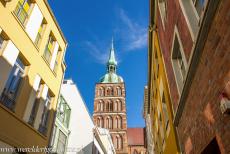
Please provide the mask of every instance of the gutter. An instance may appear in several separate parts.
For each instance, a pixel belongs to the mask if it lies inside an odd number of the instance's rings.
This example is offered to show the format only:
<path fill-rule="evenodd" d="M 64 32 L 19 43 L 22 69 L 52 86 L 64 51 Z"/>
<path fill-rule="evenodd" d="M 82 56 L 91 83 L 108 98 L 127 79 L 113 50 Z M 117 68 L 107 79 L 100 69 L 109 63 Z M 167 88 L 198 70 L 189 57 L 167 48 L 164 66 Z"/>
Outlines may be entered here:
<path fill-rule="evenodd" d="M 204 15 L 204 19 L 201 24 L 201 28 L 199 30 L 196 45 L 195 43 L 194 53 L 193 53 L 186 80 L 182 91 L 177 110 L 174 120 L 174 125 L 177 127 L 179 124 L 180 119 L 185 106 L 186 100 L 188 96 L 194 77 L 196 73 L 197 69 L 200 59 L 201 55 L 202 55 L 205 44 L 214 18 L 218 7 L 220 2 L 220 0 L 209 0 L 207 6 L 207 8 Z"/>

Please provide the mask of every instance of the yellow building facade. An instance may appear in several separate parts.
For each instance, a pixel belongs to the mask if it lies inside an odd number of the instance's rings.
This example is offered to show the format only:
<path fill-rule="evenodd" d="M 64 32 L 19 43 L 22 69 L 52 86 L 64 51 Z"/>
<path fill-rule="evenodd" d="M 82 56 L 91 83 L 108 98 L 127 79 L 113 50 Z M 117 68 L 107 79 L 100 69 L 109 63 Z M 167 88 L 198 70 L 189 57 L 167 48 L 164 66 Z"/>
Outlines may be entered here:
<path fill-rule="evenodd" d="M 148 111 L 150 115 L 152 126 L 152 132 L 154 148 L 154 152 L 157 154 L 175 154 L 180 153 L 178 144 L 176 134 L 175 128 L 173 124 L 173 113 L 169 90 L 166 73 L 164 63 L 159 44 L 157 29 L 156 24 L 157 21 L 154 15 L 155 15 L 156 1 L 150 0 L 150 20 L 149 33 L 148 66 Z"/>
<path fill-rule="evenodd" d="M 67 45 L 66 41 L 47 1 L 45 0 L 16 0 L 12 1 L 6 0 L 0 0 L 0 119 L 1 123 L 0 130 L 0 148 L 5 147 L 13 148 L 44 147 L 48 145 L 54 119 L 54 114 L 56 109 L 60 88 L 65 70 L 64 56 Z"/>

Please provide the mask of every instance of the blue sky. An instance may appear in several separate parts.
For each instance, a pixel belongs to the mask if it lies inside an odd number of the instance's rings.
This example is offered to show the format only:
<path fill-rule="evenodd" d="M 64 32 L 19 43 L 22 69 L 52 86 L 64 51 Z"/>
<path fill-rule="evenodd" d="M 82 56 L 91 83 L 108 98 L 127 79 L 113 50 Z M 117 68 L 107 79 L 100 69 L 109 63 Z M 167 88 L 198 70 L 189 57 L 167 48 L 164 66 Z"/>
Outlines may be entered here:
<path fill-rule="evenodd" d="M 143 95 L 144 90 L 147 80 L 147 37 L 148 15 L 148 0 L 71 0 L 65 1 L 49 0 L 50 5 L 66 38 L 68 42 L 68 46 L 65 59 L 66 59 L 67 67 L 65 78 L 72 78 L 77 85 L 84 99 L 91 114 L 93 113 L 93 103 L 94 99 L 95 85 L 106 72 L 106 66 L 105 64 L 108 57 L 112 36 L 114 39 L 115 52 L 118 62 L 118 68 L 117 73 L 124 78 L 126 87 L 126 102 L 128 118 L 128 127 L 140 127 L 144 126 L 144 121 L 142 117 Z"/>

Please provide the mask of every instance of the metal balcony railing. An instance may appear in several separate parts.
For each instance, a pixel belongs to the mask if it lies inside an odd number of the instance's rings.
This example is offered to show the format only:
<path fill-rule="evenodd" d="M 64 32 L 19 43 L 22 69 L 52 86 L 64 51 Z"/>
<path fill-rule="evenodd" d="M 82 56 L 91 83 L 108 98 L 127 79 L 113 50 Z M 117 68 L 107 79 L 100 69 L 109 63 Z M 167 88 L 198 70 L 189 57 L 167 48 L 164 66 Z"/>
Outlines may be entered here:
<path fill-rule="evenodd" d="M 1 103 L 5 106 L 11 110 L 13 110 L 15 106 L 15 96 L 13 92 L 8 92 L 8 94 L 5 90 L 5 88 L 0 98 Z"/>

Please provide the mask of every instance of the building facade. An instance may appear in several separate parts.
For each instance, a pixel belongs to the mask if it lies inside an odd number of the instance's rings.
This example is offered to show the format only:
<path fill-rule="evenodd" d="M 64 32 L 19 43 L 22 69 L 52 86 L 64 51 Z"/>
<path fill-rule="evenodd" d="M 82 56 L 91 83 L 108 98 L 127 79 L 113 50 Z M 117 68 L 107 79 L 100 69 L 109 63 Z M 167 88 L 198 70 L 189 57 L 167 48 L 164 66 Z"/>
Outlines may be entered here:
<path fill-rule="evenodd" d="M 156 33 L 150 39 L 158 42 L 158 49 L 154 50 L 159 53 L 158 57 L 162 58 L 164 68 L 166 77 L 165 83 L 167 92 L 166 100 L 170 102 L 167 106 L 169 110 L 169 115 L 171 115 L 175 130 L 175 138 L 178 142 L 179 148 L 182 153 L 230 153 L 229 143 L 228 143 L 230 134 L 228 133 L 229 123 L 229 76 L 230 66 L 229 61 L 230 57 L 229 52 L 230 47 L 227 42 L 229 39 L 230 30 L 229 29 L 229 15 L 230 2 L 222 0 L 199 0 L 195 1 L 191 0 L 155 0 L 153 5 L 154 15 L 153 26 L 150 25 L 150 33 Z M 154 54 L 148 56 L 154 58 Z M 151 50 L 155 49 L 153 45 Z"/>
<path fill-rule="evenodd" d="M 146 143 L 146 132 L 145 128 L 129 128 L 127 129 L 128 143 L 128 154 L 146 154 L 148 153 L 146 147 L 147 146 Z"/>
<path fill-rule="evenodd" d="M 152 124 L 152 128 L 154 149 L 154 153 L 176 154 L 180 152 L 175 128 L 173 122 L 174 119 L 173 114 L 172 102 L 168 85 L 168 79 L 166 73 L 165 62 L 162 56 L 162 48 L 159 43 L 158 26 L 157 27 L 158 20 L 157 15 L 158 8 L 161 7 L 160 1 L 156 1 L 152 0 L 154 1 L 150 1 L 150 14 L 149 37 L 149 51 L 148 68 L 149 66 L 148 73 L 148 101 L 146 109 L 146 113 L 150 115 L 150 117 Z"/>
<path fill-rule="evenodd" d="M 48 142 L 51 134 L 51 130 L 54 120 L 54 113 L 56 109 L 60 88 L 65 70 L 64 56 L 67 45 L 67 43 L 62 33 L 47 1 L 45 0 L 38 1 L 26 0 L 20 0 L 10 1 L 0 0 L 0 71 L 0 117 L 2 124 L 0 128 L 0 147 L 22 148 L 35 146 L 42 147 L 48 146 Z"/>
<path fill-rule="evenodd" d="M 122 153 L 123 154 L 128 152 L 127 139 L 127 118 L 126 114 L 125 91 L 125 84 L 122 78 L 116 74 L 117 64 L 114 51 L 113 42 L 112 43 L 112 47 L 111 47 L 109 59 L 107 63 L 107 73 L 101 78 L 99 83 L 96 84 L 95 93 L 94 106 L 94 110 L 93 119 L 96 126 L 109 129 L 116 151 L 116 153 L 120 154 Z"/>
<path fill-rule="evenodd" d="M 150 154 L 154 154 L 154 149 L 153 134 L 152 129 L 153 125 L 151 116 L 149 111 L 148 98 L 148 86 L 145 86 L 144 89 L 144 95 L 143 112 L 143 117 L 145 121 L 145 125 L 146 127 L 145 131 L 146 137 L 146 145 L 147 153 Z"/>
<path fill-rule="evenodd" d="M 93 132 L 94 126 L 93 121 L 91 117 L 87 107 L 84 101 L 76 84 L 71 80 L 64 80 L 64 81 L 61 88 L 61 96 L 60 100 L 63 98 L 68 105 L 68 106 L 70 110 L 66 109 L 68 110 L 64 113 L 68 113 L 68 114 L 65 119 L 69 119 L 69 124 L 68 130 L 69 128 L 69 134 L 67 138 L 67 134 L 65 137 L 67 141 L 68 138 L 67 144 L 66 142 L 67 153 L 71 153 L 71 149 L 74 152 L 85 153 L 92 153 L 93 142 L 94 136 Z M 58 119 L 58 114 L 57 112 L 57 121 Z M 70 115 L 68 111 L 71 111 Z M 60 146 L 56 148 L 60 149 Z"/>
<path fill-rule="evenodd" d="M 63 153 L 67 153 L 68 149 L 68 141 L 71 130 L 69 129 L 69 125 L 71 114 L 71 110 L 70 106 L 63 96 L 62 93 L 59 98 L 58 107 L 57 107 L 55 123 L 53 127 L 52 133 L 52 137 L 50 142 L 50 146 L 52 149 L 52 153 L 62 154 Z"/>
<path fill-rule="evenodd" d="M 116 153 L 113 143 L 111 135 L 108 129 L 95 127 L 94 130 L 94 141 L 93 154 L 116 154 Z"/>
<path fill-rule="evenodd" d="M 52 133 L 52 137 L 50 141 L 50 146 L 52 150 L 52 153 L 57 154 L 69 154 L 73 153 L 84 154 L 114 154 L 115 152 L 110 133 L 107 129 L 98 128 L 94 126 L 93 121 L 88 111 L 88 109 L 78 89 L 76 84 L 70 79 L 63 81 L 61 88 L 61 94 L 59 98 L 59 101 L 57 109 L 56 118 Z"/>

